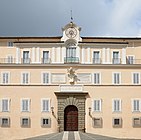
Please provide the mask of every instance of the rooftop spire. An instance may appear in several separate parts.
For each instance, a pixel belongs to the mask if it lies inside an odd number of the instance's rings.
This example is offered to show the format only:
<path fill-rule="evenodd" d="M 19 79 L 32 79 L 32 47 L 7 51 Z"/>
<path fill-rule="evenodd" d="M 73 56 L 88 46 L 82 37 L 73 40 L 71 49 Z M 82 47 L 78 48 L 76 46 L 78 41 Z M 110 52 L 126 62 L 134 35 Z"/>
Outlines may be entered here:
<path fill-rule="evenodd" d="M 71 23 L 73 21 L 72 10 L 71 11 Z"/>

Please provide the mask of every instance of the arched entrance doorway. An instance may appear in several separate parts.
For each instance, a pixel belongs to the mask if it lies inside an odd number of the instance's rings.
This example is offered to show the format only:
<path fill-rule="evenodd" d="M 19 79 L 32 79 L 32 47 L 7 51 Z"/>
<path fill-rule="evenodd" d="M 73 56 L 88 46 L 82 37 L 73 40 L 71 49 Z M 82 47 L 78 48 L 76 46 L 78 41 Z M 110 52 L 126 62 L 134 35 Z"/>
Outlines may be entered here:
<path fill-rule="evenodd" d="M 66 107 L 64 111 L 64 131 L 78 131 L 78 111 L 77 107 L 73 105 L 70 105 Z"/>

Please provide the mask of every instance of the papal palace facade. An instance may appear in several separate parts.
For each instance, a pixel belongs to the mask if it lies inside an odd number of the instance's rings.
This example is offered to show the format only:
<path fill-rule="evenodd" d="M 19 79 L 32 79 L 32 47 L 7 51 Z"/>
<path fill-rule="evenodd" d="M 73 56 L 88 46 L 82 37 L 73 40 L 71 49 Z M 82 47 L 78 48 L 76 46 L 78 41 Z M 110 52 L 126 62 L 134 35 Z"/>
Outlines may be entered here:
<path fill-rule="evenodd" d="M 141 139 L 141 38 L 135 37 L 81 37 L 80 34 L 81 28 L 71 21 L 62 29 L 63 33 L 62 36 L 56 37 L 0 37 L 0 140 L 9 140 L 24 139 L 36 136 L 65 131 L 78 131 L 120 138 L 136 138 Z"/>

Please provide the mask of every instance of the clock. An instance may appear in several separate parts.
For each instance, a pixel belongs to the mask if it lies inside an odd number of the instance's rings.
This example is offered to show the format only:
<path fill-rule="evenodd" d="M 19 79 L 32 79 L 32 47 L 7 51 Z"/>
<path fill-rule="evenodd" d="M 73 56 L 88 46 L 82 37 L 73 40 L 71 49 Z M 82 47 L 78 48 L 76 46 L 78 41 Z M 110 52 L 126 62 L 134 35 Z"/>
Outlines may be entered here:
<path fill-rule="evenodd" d="M 74 38 L 77 34 L 77 30 L 73 27 L 68 27 L 70 28 L 67 28 L 65 32 L 66 36 L 70 38 Z"/>

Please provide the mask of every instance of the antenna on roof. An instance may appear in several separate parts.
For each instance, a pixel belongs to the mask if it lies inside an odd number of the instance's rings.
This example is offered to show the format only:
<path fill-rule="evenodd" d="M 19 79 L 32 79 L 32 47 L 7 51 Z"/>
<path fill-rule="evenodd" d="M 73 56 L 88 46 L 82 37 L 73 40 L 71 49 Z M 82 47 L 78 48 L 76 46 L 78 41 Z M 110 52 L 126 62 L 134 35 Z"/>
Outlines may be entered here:
<path fill-rule="evenodd" d="M 71 11 L 71 23 L 73 21 L 72 10 Z"/>

